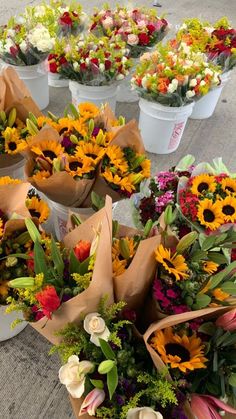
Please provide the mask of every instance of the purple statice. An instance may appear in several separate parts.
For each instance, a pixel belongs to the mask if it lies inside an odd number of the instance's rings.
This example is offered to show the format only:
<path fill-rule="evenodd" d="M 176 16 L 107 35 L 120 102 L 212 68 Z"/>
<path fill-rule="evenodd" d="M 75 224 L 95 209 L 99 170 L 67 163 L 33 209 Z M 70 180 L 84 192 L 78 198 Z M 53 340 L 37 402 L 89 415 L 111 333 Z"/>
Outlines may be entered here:
<path fill-rule="evenodd" d="M 99 135 L 100 128 L 98 127 L 94 127 L 92 134 L 93 137 L 97 137 L 98 133 Z"/>
<path fill-rule="evenodd" d="M 73 142 L 71 141 L 69 137 L 65 136 L 64 136 L 62 140 L 61 145 L 66 149 L 74 146 Z"/>
<path fill-rule="evenodd" d="M 172 191 L 166 191 L 164 194 L 155 198 L 155 205 L 156 211 L 160 214 L 164 211 L 167 206 L 167 205 L 174 204 L 174 192 Z"/>
<path fill-rule="evenodd" d="M 157 185 L 160 190 L 165 190 L 170 188 L 171 189 L 176 188 L 178 180 L 178 178 L 174 172 L 166 171 L 160 171 L 154 178 L 154 179 Z"/>

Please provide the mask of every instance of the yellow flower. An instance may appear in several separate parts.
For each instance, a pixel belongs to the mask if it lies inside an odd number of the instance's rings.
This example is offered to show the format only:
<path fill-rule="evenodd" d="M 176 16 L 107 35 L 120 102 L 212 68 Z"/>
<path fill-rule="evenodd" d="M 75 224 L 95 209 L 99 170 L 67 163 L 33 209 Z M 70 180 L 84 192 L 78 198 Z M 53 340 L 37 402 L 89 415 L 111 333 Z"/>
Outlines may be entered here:
<path fill-rule="evenodd" d="M 39 181 L 49 178 L 51 175 L 49 171 L 39 171 L 32 176 L 33 180 L 38 181 Z"/>
<path fill-rule="evenodd" d="M 198 207 L 197 217 L 201 225 L 211 230 L 215 230 L 221 226 L 224 222 L 224 221 L 219 203 L 217 200 L 214 204 L 213 201 L 209 199 L 205 199 L 201 201 L 200 200 Z"/>
<path fill-rule="evenodd" d="M 126 270 L 134 256 L 136 252 L 137 248 L 137 242 L 135 242 L 133 238 L 125 237 L 121 240 L 124 241 L 125 242 L 127 249 L 126 248 L 127 253 L 127 257 L 125 257 L 126 255 L 122 252 L 121 245 L 121 241 L 120 239 L 115 239 L 113 240 L 112 251 L 112 258 L 113 274 L 114 276 L 118 276 L 120 275 Z"/>
<path fill-rule="evenodd" d="M 145 159 L 141 164 L 141 167 L 142 169 L 140 173 L 142 174 L 143 178 L 149 178 L 151 174 L 151 161 L 149 159 Z"/>
<path fill-rule="evenodd" d="M 78 157 L 74 156 L 69 156 L 68 154 L 65 167 L 65 171 L 71 175 L 72 177 L 76 176 L 81 177 L 85 174 L 87 174 L 94 171 L 96 169 L 89 158 L 85 157 L 82 159 Z"/>
<path fill-rule="evenodd" d="M 27 207 L 29 211 L 31 216 L 39 219 L 39 223 L 43 223 L 46 222 L 50 214 L 50 210 L 46 202 L 40 199 L 39 199 L 35 196 L 34 196 L 31 198 L 26 200 L 26 207 Z"/>
<path fill-rule="evenodd" d="M 0 186 L 4 185 L 13 184 L 18 184 L 22 183 L 22 180 L 17 179 L 13 179 L 8 176 L 4 176 L 6 177 L 0 177 Z"/>
<path fill-rule="evenodd" d="M 173 369 L 177 368 L 184 373 L 198 369 L 206 368 L 205 364 L 208 360 L 204 356 L 204 346 L 202 343 L 201 339 L 197 337 L 195 333 L 190 336 L 185 335 L 187 334 L 179 335 L 173 332 L 172 326 L 163 330 L 155 332 L 155 336 L 151 340 L 151 346 L 157 351 L 161 358 L 164 363 L 168 365 Z"/>
<path fill-rule="evenodd" d="M 66 132 L 72 132 L 74 127 L 74 120 L 70 118 L 66 117 L 62 118 L 60 118 L 58 122 L 58 129 L 60 134 L 62 134 Z"/>
<path fill-rule="evenodd" d="M 116 186 L 113 188 L 116 190 L 126 191 L 129 193 L 133 193 L 131 192 L 135 191 L 135 186 L 132 184 L 127 176 L 123 178 L 120 176 L 116 174 L 114 174 L 108 169 L 106 169 L 105 172 L 101 173 L 101 175 L 108 183 L 108 184 Z"/>
<path fill-rule="evenodd" d="M 45 160 L 52 164 L 54 159 L 58 157 L 64 152 L 64 148 L 55 140 L 45 140 L 36 144 L 31 147 L 31 151 L 37 155 L 45 158 Z"/>
<path fill-rule="evenodd" d="M 212 293 L 216 300 L 221 301 L 223 301 L 227 299 L 227 298 L 231 295 L 221 290 L 221 288 L 216 288 Z"/>
<path fill-rule="evenodd" d="M 54 121 L 50 118 L 45 116 L 41 116 L 37 118 L 37 122 L 38 128 L 42 128 L 43 126 L 48 125 L 52 127 L 58 131 L 58 132 L 60 131 L 60 127 L 57 122 Z"/>
<path fill-rule="evenodd" d="M 5 151 L 7 154 L 11 154 L 13 155 L 21 152 L 25 150 L 27 146 L 27 145 L 26 141 L 22 140 L 18 131 L 16 128 L 13 128 L 7 127 L 5 131 L 2 134 L 5 140 Z"/>
<path fill-rule="evenodd" d="M 100 111 L 98 107 L 92 103 L 88 102 L 84 102 L 84 103 L 79 104 L 78 108 L 80 116 L 86 119 L 89 119 L 94 118 L 98 115 Z"/>
<path fill-rule="evenodd" d="M 227 196 L 226 198 L 218 202 L 225 222 L 234 223 L 236 222 L 236 198 L 232 196 Z"/>
<path fill-rule="evenodd" d="M 73 123 L 73 127 L 77 134 L 78 134 L 83 138 L 87 135 L 88 131 L 86 125 L 82 122 L 84 121 L 78 120 L 74 120 Z"/>
<path fill-rule="evenodd" d="M 8 285 L 8 281 L 0 281 L 0 298 L 1 296 L 4 300 L 5 300 L 8 295 L 9 289 Z M 1 298 L 0 299 L 1 301 Z"/>
<path fill-rule="evenodd" d="M 157 262 L 161 264 L 168 273 L 174 275 L 177 281 L 178 280 L 185 279 L 189 277 L 190 276 L 186 273 L 188 270 L 188 266 L 186 262 L 184 257 L 175 253 L 172 257 L 171 254 L 171 250 L 169 249 L 164 248 L 162 244 L 160 244 L 157 248 L 155 252 L 155 257 Z"/>
<path fill-rule="evenodd" d="M 221 184 L 222 188 L 227 194 L 236 193 L 236 179 L 235 179 L 228 177 L 222 179 Z"/>
<path fill-rule="evenodd" d="M 0 240 L 2 238 L 4 230 L 4 223 L 1 217 L 0 220 Z"/>
<path fill-rule="evenodd" d="M 120 172 L 125 174 L 129 169 L 129 167 L 122 150 L 119 146 L 115 145 L 110 145 L 112 146 L 108 146 L 106 150 L 106 156 L 108 157 L 110 166 L 113 166 L 120 171 Z"/>
<path fill-rule="evenodd" d="M 207 174 L 200 174 L 202 175 L 195 176 L 193 179 L 191 190 L 192 193 L 198 196 L 203 194 L 207 192 L 208 194 L 209 192 L 213 193 L 215 192 L 216 186 L 215 180 L 214 176 Z"/>
<path fill-rule="evenodd" d="M 80 141 L 79 145 L 76 148 L 76 152 L 75 156 L 80 159 L 82 160 L 86 157 L 88 158 L 91 163 L 95 166 L 100 162 L 104 154 L 104 149 L 98 145 L 91 142 Z"/>
<path fill-rule="evenodd" d="M 218 264 L 212 261 L 204 261 L 203 264 L 203 269 L 206 273 L 211 274 L 212 274 L 217 271 L 217 270 L 219 266 Z"/>
<path fill-rule="evenodd" d="M 43 273 L 40 273 L 35 276 L 34 282 L 34 286 L 31 287 L 33 288 L 21 289 L 17 289 L 17 292 L 19 296 L 19 298 L 23 300 L 28 302 L 30 305 L 37 304 L 37 300 L 35 296 L 37 292 L 41 291 L 43 283 L 44 283 L 44 277 Z"/>

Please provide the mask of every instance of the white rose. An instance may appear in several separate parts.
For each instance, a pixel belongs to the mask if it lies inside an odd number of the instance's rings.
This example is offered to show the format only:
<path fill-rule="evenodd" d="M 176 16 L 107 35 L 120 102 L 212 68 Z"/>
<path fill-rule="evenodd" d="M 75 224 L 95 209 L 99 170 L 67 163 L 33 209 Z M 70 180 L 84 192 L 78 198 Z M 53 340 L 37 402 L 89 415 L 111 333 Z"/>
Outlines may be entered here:
<path fill-rule="evenodd" d="M 105 68 L 105 65 L 102 63 L 100 63 L 99 66 L 100 71 L 103 72 L 104 72 Z"/>
<path fill-rule="evenodd" d="M 65 14 L 64 13 L 69 11 L 69 6 L 65 6 L 67 7 L 59 7 L 58 10 L 61 15 Z"/>
<path fill-rule="evenodd" d="M 108 16 L 107 18 L 102 21 L 102 24 L 105 29 L 109 29 L 113 26 L 113 22 L 114 23 L 112 18 Z"/>
<path fill-rule="evenodd" d="M 197 84 L 197 80 L 195 79 L 191 79 L 193 80 L 190 80 L 189 86 L 191 87 L 195 87 Z"/>
<path fill-rule="evenodd" d="M 7 34 L 7 36 L 12 37 L 14 37 L 16 33 L 15 30 L 11 29 L 8 29 Z"/>
<path fill-rule="evenodd" d="M 119 81 L 123 80 L 125 77 L 124 75 L 120 73 L 120 74 L 117 75 L 116 80 Z"/>
<path fill-rule="evenodd" d="M 193 90 L 188 90 L 186 93 L 186 97 L 189 99 L 195 96 L 195 91 Z"/>
<path fill-rule="evenodd" d="M 68 360 L 67 364 L 62 366 L 59 371 L 59 379 L 61 383 L 65 385 L 67 389 L 71 396 L 75 398 L 79 398 L 83 395 L 85 388 L 85 382 L 86 374 L 92 371 L 94 367 L 92 363 L 88 361 L 81 361 L 80 363 L 78 356 L 72 355 Z"/>
<path fill-rule="evenodd" d="M 141 82 L 143 88 L 146 89 L 147 89 L 147 83 L 148 79 L 145 75 L 142 80 L 142 84 Z"/>
<path fill-rule="evenodd" d="M 134 408 L 129 410 L 127 414 L 127 419 L 163 419 L 163 415 L 161 413 L 157 412 L 156 412 L 152 409 L 148 407 L 143 407 L 139 408 Z"/>
<path fill-rule="evenodd" d="M 9 38 L 7 38 L 4 48 L 5 51 L 9 53 L 10 53 L 10 51 L 11 47 L 15 47 L 15 43 Z"/>
<path fill-rule="evenodd" d="M 19 45 L 20 48 L 23 53 L 25 53 L 27 49 L 27 45 L 26 41 L 23 40 Z"/>
<path fill-rule="evenodd" d="M 124 65 L 127 61 L 128 60 L 127 57 L 123 56 L 122 58 L 122 62 Z"/>
<path fill-rule="evenodd" d="M 79 66 L 78 62 L 74 62 L 73 65 L 74 70 L 77 71 L 78 70 L 80 66 Z"/>
<path fill-rule="evenodd" d="M 45 15 L 46 11 L 46 10 L 45 6 L 41 5 L 39 5 L 35 7 L 35 17 L 43 17 Z"/>
<path fill-rule="evenodd" d="M 178 86 L 178 80 L 174 79 L 173 79 L 171 83 L 169 84 L 168 89 L 167 89 L 169 93 L 172 93 L 176 91 Z"/>
<path fill-rule="evenodd" d="M 200 83 L 200 86 L 205 86 L 206 84 L 206 83 L 203 79 Z"/>
<path fill-rule="evenodd" d="M 91 335 L 90 340 L 93 343 L 97 346 L 100 346 L 99 339 L 102 339 L 108 341 L 110 334 L 110 332 L 106 325 L 105 321 L 101 318 L 100 314 L 95 312 L 96 313 L 91 313 L 86 316 L 84 320 L 84 324 L 83 325 L 86 332 Z"/>
<path fill-rule="evenodd" d="M 205 75 L 209 75 L 212 76 L 213 75 L 213 71 L 211 69 L 207 68 L 204 70 Z"/>
<path fill-rule="evenodd" d="M 137 35 L 133 34 L 129 34 L 127 39 L 127 43 L 132 46 L 135 45 L 137 45 L 139 43 L 139 39 Z"/>

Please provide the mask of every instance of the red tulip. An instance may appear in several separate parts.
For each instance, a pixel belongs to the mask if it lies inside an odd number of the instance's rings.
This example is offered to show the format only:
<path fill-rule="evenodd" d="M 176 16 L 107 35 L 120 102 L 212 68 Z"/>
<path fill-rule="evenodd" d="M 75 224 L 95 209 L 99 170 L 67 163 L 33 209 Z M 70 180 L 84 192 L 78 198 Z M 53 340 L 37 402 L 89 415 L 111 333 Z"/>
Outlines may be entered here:
<path fill-rule="evenodd" d="M 75 246 L 74 251 L 75 255 L 80 262 L 82 262 L 89 257 L 90 253 L 91 243 L 87 241 L 80 240 L 78 244 Z"/>
<path fill-rule="evenodd" d="M 217 318 L 216 324 L 217 326 L 222 328 L 226 331 L 235 331 L 236 329 L 236 309 L 233 309 Z"/>
<path fill-rule="evenodd" d="M 51 319 L 51 314 L 59 308 L 60 304 L 60 300 L 58 296 L 54 287 L 52 286 L 46 286 L 43 290 L 35 295 L 35 296 L 37 300 L 40 304 L 44 315 Z"/>

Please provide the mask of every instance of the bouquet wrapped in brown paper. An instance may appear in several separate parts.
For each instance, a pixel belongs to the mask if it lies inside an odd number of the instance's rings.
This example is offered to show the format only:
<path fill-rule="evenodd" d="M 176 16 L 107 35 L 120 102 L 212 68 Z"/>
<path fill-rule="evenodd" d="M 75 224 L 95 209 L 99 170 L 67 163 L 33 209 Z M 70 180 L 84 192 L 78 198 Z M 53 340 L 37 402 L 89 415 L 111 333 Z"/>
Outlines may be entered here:
<path fill-rule="evenodd" d="M 80 319 L 82 313 L 95 310 L 102 296 L 106 294 L 110 303 L 114 300 L 112 278 L 111 247 L 112 221 L 111 217 L 112 211 L 111 200 L 108 196 L 105 207 L 91 217 L 64 238 L 64 243 L 58 244 L 52 238 L 46 241 L 41 239 L 33 226 L 28 229 L 35 240 L 34 253 L 31 257 L 31 275 L 26 278 L 12 280 L 8 283 L 18 294 L 17 302 L 12 300 L 12 307 L 20 305 L 29 321 L 35 321 L 30 324 L 40 333 L 53 343 L 57 343 L 60 338 L 54 334 L 64 327 L 67 323 L 76 322 Z M 22 289 L 26 290 L 22 294 Z M 27 299 L 30 294 L 30 300 Z"/>
<path fill-rule="evenodd" d="M 235 360 L 236 323 L 235 318 L 236 309 L 231 310 L 228 306 L 199 310 L 170 316 L 150 325 L 144 336 L 146 346 L 158 371 L 169 368 L 170 379 L 179 380 L 190 403 L 191 408 L 187 417 L 195 417 L 199 419 L 217 417 L 219 410 L 236 414 L 236 410 L 223 402 L 224 399 L 230 404 L 235 405 L 234 386 L 235 368 L 234 364 Z"/>

